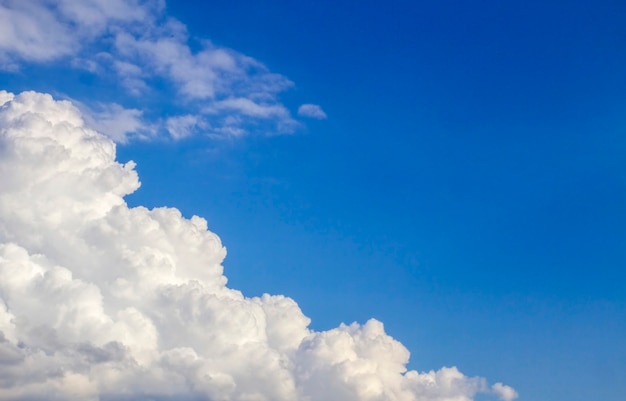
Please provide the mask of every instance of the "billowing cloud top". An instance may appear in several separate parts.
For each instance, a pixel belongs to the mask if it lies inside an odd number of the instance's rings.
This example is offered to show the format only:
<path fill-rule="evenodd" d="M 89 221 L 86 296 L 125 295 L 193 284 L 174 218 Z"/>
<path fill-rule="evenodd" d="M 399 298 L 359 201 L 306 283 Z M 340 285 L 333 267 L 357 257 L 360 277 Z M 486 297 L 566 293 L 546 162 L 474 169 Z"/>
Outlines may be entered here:
<path fill-rule="evenodd" d="M 129 208 L 122 197 L 140 186 L 133 162 L 121 164 L 115 160 L 115 144 L 108 138 L 86 127 L 80 111 L 67 101 L 54 101 L 51 96 L 28 91 L 16 96 L 2 91 L 0 95 L 0 226 L 0 400 L 101 400 L 324 401 L 467 401 L 479 393 L 491 394 L 507 401 L 516 398 L 515 390 L 499 383 L 489 387 L 483 378 L 467 378 L 454 367 L 423 373 L 406 370 L 409 353 L 405 347 L 385 333 L 382 323 L 372 319 L 364 324 L 342 325 L 329 331 L 317 332 L 308 329 L 309 320 L 292 299 L 279 295 L 248 298 L 227 286 L 221 263 L 226 253 L 218 237 L 207 230 L 207 222 L 200 217 L 184 218 L 176 208 Z"/>

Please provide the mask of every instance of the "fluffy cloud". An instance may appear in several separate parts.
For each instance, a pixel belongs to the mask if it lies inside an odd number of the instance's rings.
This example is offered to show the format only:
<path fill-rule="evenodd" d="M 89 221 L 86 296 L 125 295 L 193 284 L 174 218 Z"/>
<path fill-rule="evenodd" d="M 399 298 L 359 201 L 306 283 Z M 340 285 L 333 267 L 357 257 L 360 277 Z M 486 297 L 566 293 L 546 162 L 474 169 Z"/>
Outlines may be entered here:
<path fill-rule="evenodd" d="M 147 138 L 141 127 L 150 126 L 154 132 L 168 133 L 176 140 L 192 134 L 223 135 L 242 135 L 250 133 L 277 134 L 292 133 L 297 125 L 290 112 L 279 100 L 279 94 L 292 87 L 293 83 L 282 75 L 273 73 L 261 63 L 232 49 L 216 46 L 207 40 L 200 41 L 196 46 L 191 47 L 186 25 L 164 14 L 164 0 L 61 0 L 53 2 L 46 0 L 7 0 L 0 3 L 0 69 L 15 70 L 25 63 L 43 68 L 59 66 L 88 71 L 107 88 L 113 84 L 124 93 L 109 96 L 117 97 L 107 108 L 114 107 L 130 110 L 135 109 L 139 99 L 150 99 L 151 115 L 167 114 L 172 118 L 181 117 L 183 122 L 192 113 L 197 120 L 206 120 L 207 124 L 187 125 L 186 136 L 165 120 L 158 118 L 148 122 L 139 119 L 139 115 L 127 114 L 124 119 L 126 123 L 122 128 L 120 119 L 111 123 L 108 114 L 92 114 L 94 126 L 118 142 L 128 139 L 128 127 L 136 126 L 141 133 L 130 136 Z M 77 94 L 66 94 L 84 103 L 87 108 L 98 109 L 102 104 L 91 104 L 98 96 L 92 92 L 87 99 Z M 173 115 L 171 106 L 179 106 L 180 116 Z"/>
<path fill-rule="evenodd" d="M 86 127 L 82 114 L 70 102 L 53 100 L 49 95 L 27 92 L 16 96 L 0 91 L 0 235 L 0 400 L 125 400 L 332 401 L 469 401 L 480 392 L 508 401 L 516 397 L 514 390 L 499 383 L 490 388 L 484 379 L 466 377 L 454 367 L 423 373 L 406 370 L 409 353 L 405 347 L 385 333 L 383 324 L 373 319 L 362 325 L 354 323 L 323 332 L 309 330 L 309 320 L 292 299 L 280 295 L 249 298 L 229 287 L 221 264 L 226 252 L 218 237 L 207 229 L 207 222 L 200 217 L 184 218 L 176 208 L 129 208 L 123 198 L 140 186 L 133 162 L 122 164 L 115 160 L 115 145 L 110 139 Z"/>
<path fill-rule="evenodd" d="M 511 401 L 517 398 L 518 394 L 512 387 L 505 385 L 501 383 L 495 383 L 492 387 L 493 392 L 498 395 L 499 398 L 504 401 Z"/>

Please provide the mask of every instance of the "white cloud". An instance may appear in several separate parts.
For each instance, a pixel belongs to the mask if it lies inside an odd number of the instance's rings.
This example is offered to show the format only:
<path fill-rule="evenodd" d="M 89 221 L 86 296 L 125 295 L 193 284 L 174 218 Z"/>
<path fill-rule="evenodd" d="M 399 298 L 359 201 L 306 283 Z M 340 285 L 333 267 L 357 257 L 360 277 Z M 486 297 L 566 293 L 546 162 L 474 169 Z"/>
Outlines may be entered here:
<path fill-rule="evenodd" d="M 139 66 L 129 62 L 114 60 L 113 65 L 114 70 L 116 71 L 123 86 L 127 89 L 129 93 L 135 96 L 139 96 L 150 89 L 144 80 L 145 75 Z M 95 66 L 94 72 L 97 72 L 97 64 L 90 60 L 86 61 L 91 65 Z"/>
<path fill-rule="evenodd" d="M 304 104 L 299 107 L 298 111 L 298 115 L 300 116 L 318 119 L 326 119 L 327 115 L 319 105 L 311 104 Z"/>
<path fill-rule="evenodd" d="M 81 30 L 91 32 L 94 36 L 105 30 L 111 21 L 127 22 L 138 21 L 143 21 L 156 11 L 161 10 L 164 6 L 163 2 L 155 1 L 123 0 L 83 0 L 78 2 L 74 0 L 58 0 L 58 9 L 63 16 L 73 22 L 79 25 Z"/>
<path fill-rule="evenodd" d="M 0 6 L 0 57 L 6 58 L 15 57 L 26 60 L 39 61 L 46 61 L 76 53 L 86 44 L 99 36 L 114 24 L 148 20 L 150 15 L 161 9 L 163 5 L 154 1 L 141 2 L 134 0 L 85 0 L 81 1 L 63 0 L 52 2 L 45 0 L 4 0 Z"/>
<path fill-rule="evenodd" d="M 495 383 L 492 387 L 492 389 L 497 396 L 503 401 L 510 401 L 514 400 L 518 398 L 518 394 L 512 387 L 505 385 L 501 383 Z"/>
<path fill-rule="evenodd" d="M 99 103 L 91 107 L 79 102 L 75 101 L 82 113 L 87 126 L 100 132 L 103 133 L 116 142 L 120 143 L 124 143 L 128 142 L 129 138 L 138 138 L 147 139 L 153 136 L 154 129 L 149 126 L 142 118 L 142 111 L 135 109 L 127 109 L 120 105 L 115 103 L 105 104 Z"/>
<path fill-rule="evenodd" d="M 0 59 L 9 60 L 14 57 L 35 61 L 45 61 L 75 52 L 79 44 L 68 26 L 59 21 L 53 10 L 48 9 L 41 1 L 29 1 L 9 0 L 0 4 Z"/>
<path fill-rule="evenodd" d="M 119 33 L 116 39 L 116 46 L 122 55 L 132 59 L 138 57 L 146 63 L 149 68 L 159 74 L 167 77 L 175 83 L 180 93 L 190 98 L 204 99 L 215 97 L 218 83 L 221 75 L 235 72 L 236 66 L 234 59 L 223 50 L 219 49 L 206 49 L 194 55 L 191 50 L 182 40 L 186 41 L 186 37 L 181 39 L 175 37 L 138 38 L 126 33 Z"/>
<path fill-rule="evenodd" d="M 121 164 L 115 160 L 115 143 L 87 127 L 79 110 L 66 101 L 54 101 L 49 95 L 27 92 L 16 96 L 0 91 L 0 153 L 0 319 L 0 400 L 159 400 L 360 401 L 470 401 L 477 393 L 498 394 L 506 401 L 517 395 L 508 387 L 497 383 L 491 390 L 484 379 L 466 377 L 454 367 L 423 373 L 405 370 L 409 355 L 405 347 L 385 333 L 382 323 L 375 320 L 316 333 L 308 328 L 309 320 L 292 299 L 280 295 L 249 298 L 228 287 L 221 264 L 226 252 L 218 237 L 207 229 L 207 222 L 200 217 L 184 218 L 176 208 L 129 208 L 123 198 L 140 186 L 133 162 Z"/>
<path fill-rule="evenodd" d="M 230 98 L 216 102 L 211 106 L 210 110 L 218 111 L 225 110 L 240 113 L 244 115 L 262 118 L 269 118 L 277 116 L 284 118 L 289 118 L 289 111 L 282 105 L 271 104 L 267 105 L 257 103 L 249 99 L 243 98 Z"/>
<path fill-rule="evenodd" d="M 208 124 L 195 115 L 184 115 L 180 116 L 169 117 L 166 122 L 166 126 L 171 137 L 177 140 L 191 136 L 196 129 L 199 128 L 205 129 L 209 128 Z"/>
<path fill-rule="evenodd" d="M 156 0 L 61 0 L 54 2 L 47 0 L 35 0 L 29 1 L 7 0 L 0 3 L 0 69 L 17 70 L 20 64 L 29 63 L 43 67 L 69 61 L 71 67 L 88 71 L 106 82 L 106 86 L 117 85 L 136 100 L 142 96 L 161 97 L 164 103 L 186 109 L 180 114 L 196 114 L 199 120 L 204 110 L 223 110 L 223 114 L 235 111 L 247 115 L 238 125 L 217 125 L 226 115 L 212 122 L 213 134 L 229 132 L 247 133 L 256 132 L 256 119 L 263 119 L 262 130 L 276 134 L 290 132 L 297 126 L 286 107 L 279 100 L 278 95 L 294 84 L 280 74 L 272 73 L 266 66 L 250 57 L 228 48 L 216 46 L 207 40 L 200 42 L 199 51 L 190 46 L 186 25 L 164 14 L 164 2 Z M 87 98 L 68 93 L 93 109 L 94 92 Z M 114 101 L 126 109 L 132 109 L 121 94 Z M 167 126 L 161 126 L 158 131 L 167 132 Z M 112 138 L 127 138 L 123 133 Z M 164 113 L 151 110 L 151 115 Z M 233 103 L 234 99 L 240 103 L 238 107 Z M 153 121 L 161 124 L 165 121 Z"/>

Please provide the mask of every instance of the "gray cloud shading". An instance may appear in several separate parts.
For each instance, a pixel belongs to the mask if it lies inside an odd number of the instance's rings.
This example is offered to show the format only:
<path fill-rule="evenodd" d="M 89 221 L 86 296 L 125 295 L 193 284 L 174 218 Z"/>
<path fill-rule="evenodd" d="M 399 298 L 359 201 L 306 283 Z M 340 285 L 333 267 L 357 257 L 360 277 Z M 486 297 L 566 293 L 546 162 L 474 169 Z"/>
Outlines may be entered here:
<path fill-rule="evenodd" d="M 454 367 L 421 373 L 405 370 L 410 353 L 403 345 L 386 334 L 382 323 L 373 319 L 363 324 L 354 323 L 318 333 L 308 328 L 309 322 L 294 300 L 278 294 L 249 298 L 228 286 L 221 264 L 227 252 L 202 217 L 183 218 L 177 208 L 130 208 L 122 198 L 140 186 L 133 162 L 122 164 L 115 160 L 115 144 L 108 138 L 86 127 L 80 111 L 67 101 L 54 101 L 50 95 L 28 92 L 16 96 L 0 91 L 0 220 L 0 400 L 91 400 L 114 401 L 137 400 L 288 401 L 470 401 L 479 393 L 509 401 L 517 397 L 514 389 L 499 383 L 490 387 L 485 379 L 465 376 Z"/>

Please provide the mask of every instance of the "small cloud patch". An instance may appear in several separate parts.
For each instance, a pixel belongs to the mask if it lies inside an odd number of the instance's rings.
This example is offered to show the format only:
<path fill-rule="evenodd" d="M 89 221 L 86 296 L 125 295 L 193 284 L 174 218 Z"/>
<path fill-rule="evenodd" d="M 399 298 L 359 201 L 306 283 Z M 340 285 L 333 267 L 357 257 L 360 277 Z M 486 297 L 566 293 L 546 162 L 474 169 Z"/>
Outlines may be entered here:
<path fill-rule="evenodd" d="M 298 111 L 298 115 L 302 117 L 306 117 L 311 118 L 322 120 L 327 118 L 327 115 L 319 105 L 311 104 L 304 104 L 299 107 Z"/>

